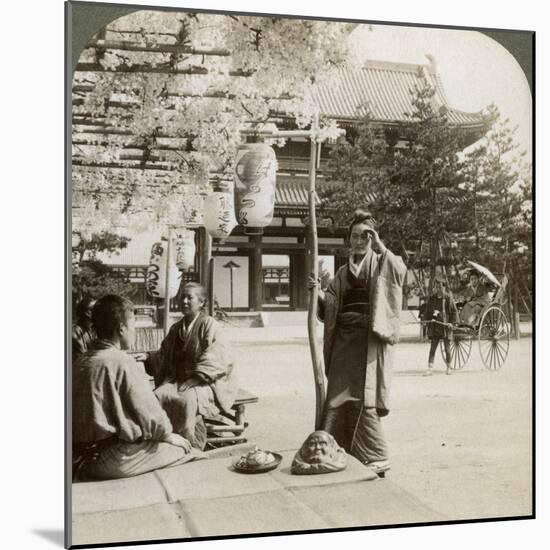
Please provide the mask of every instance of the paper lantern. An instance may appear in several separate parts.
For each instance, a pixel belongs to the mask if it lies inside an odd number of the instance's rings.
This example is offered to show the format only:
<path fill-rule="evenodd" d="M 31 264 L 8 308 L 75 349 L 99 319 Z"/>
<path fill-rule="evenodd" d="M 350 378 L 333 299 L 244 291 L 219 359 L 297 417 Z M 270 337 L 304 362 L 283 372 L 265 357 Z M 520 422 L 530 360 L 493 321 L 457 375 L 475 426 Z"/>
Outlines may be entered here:
<path fill-rule="evenodd" d="M 169 298 L 174 297 L 177 293 L 180 281 L 180 275 L 175 262 L 175 258 L 171 258 L 170 264 L 167 268 L 167 247 L 168 243 L 165 241 L 155 243 L 152 247 L 150 261 L 146 275 L 146 288 L 149 295 L 155 298 L 165 298 L 166 272 L 166 268 L 170 269 L 170 285 L 168 294 Z"/>
<path fill-rule="evenodd" d="M 235 204 L 238 223 L 244 227 L 244 233 L 250 235 L 263 233 L 263 228 L 269 225 L 273 218 L 275 194 L 277 163 L 276 157 L 272 148 L 266 144 L 260 143 L 241 144 L 237 153 L 235 164 Z"/>
<path fill-rule="evenodd" d="M 207 231 L 212 238 L 214 244 L 222 244 L 232 231 L 237 224 L 234 213 L 234 196 L 231 187 L 231 183 L 226 181 L 218 181 L 213 184 L 213 191 L 206 196 L 204 203 L 204 225 Z"/>
<path fill-rule="evenodd" d="M 191 231 L 186 231 L 181 237 L 176 238 L 176 266 L 181 270 L 188 271 L 194 268 L 196 251 L 195 240 L 195 234 Z"/>

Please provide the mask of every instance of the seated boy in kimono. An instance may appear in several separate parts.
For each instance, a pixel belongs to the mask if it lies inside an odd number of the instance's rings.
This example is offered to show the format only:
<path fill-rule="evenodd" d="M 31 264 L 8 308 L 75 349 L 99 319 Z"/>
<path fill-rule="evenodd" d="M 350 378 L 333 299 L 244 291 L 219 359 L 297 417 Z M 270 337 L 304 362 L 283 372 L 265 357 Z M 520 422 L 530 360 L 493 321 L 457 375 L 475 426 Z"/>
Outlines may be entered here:
<path fill-rule="evenodd" d="M 135 336 L 134 306 L 128 299 L 115 295 L 106 295 L 98 301 L 92 311 L 92 318 L 98 338 L 73 366 L 73 461 L 76 479 L 110 479 L 134 476 L 160 468 L 187 462 L 200 454 L 191 449 L 189 441 L 173 431 L 169 418 L 156 398 L 143 372 L 135 361 L 127 352 Z"/>
<path fill-rule="evenodd" d="M 188 283 L 181 287 L 178 297 L 184 317 L 172 326 L 168 334 L 162 343 L 158 359 L 159 370 L 155 377 L 157 382 L 156 395 L 163 407 L 167 412 L 175 431 L 191 442 L 194 447 L 202 450 L 206 444 L 206 429 L 203 418 L 217 416 L 221 411 L 230 412 L 238 389 L 232 380 L 233 359 L 231 350 L 226 341 L 221 326 L 204 311 L 206 296 L 204 287 L 197 283 Z"/>

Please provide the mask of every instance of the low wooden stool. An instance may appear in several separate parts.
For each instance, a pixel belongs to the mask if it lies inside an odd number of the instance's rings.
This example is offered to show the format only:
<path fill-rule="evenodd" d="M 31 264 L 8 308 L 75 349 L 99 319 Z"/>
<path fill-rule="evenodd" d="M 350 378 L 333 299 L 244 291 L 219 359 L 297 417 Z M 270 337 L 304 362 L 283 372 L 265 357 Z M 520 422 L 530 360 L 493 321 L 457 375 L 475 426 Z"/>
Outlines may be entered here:
<path fill-rule="evenodd" d="M 247 405 L 258 402 L 258 397 L 243 389 L 239 389 L 232 409 L 232 413 L 221 413 L 213 418 L 204 418 L 207 429 L 207 447 L 213 448 L 230 445 L 233 445 L 248 442 L 243 433 L 248 426 L 248 422 L 245 419 L 245 410 Z"/>

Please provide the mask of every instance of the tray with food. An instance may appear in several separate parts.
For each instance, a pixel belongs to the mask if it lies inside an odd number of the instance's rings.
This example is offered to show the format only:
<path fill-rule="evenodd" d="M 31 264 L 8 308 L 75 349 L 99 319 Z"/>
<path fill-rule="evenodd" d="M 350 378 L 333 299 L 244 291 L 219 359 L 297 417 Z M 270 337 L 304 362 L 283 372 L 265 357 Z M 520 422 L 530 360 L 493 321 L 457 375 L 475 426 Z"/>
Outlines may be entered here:
<path fill-rule="evenodd" d="M 270 451 L 262 450 L 255 446 L 255 448 L 233 461 L 233 468 L 237 471 L 243 473 L 258 473 L 267 472 L 276 468 L 282 462 L 282 455 Z"/>

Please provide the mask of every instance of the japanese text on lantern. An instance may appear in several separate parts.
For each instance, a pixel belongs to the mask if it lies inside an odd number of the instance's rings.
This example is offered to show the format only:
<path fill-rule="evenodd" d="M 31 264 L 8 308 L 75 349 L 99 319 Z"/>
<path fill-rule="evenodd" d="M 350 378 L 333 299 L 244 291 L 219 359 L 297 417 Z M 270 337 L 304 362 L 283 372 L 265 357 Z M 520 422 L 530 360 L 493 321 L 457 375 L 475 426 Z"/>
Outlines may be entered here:
<path fill-rule="evenodd" d="M 179 272 L 173 259 L 168 267 L 166 255 L 167 247 L 167 242 L 159 242 L 153 244 L 151 252 L 150 261 L 146 274 L 146 289 L 149 295 L 155 298 L 165 298 L 166 269 L 170 269 L 170 286 L 168 290 L 169 297 L 173 297 L 177 292 L 179 284 Z"/>
<path fill-rule="evenodd" d="M 256 228 L 262 228 L 270 224 L 273 218 L 277 163 L 274 151 L 269 145 L 261 144 L 243 144 L 237 154 L 235 166 L 236 197 L 237 217 L 239 223 L 245 227 Z"/>

